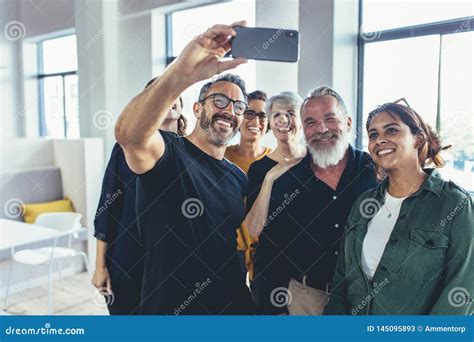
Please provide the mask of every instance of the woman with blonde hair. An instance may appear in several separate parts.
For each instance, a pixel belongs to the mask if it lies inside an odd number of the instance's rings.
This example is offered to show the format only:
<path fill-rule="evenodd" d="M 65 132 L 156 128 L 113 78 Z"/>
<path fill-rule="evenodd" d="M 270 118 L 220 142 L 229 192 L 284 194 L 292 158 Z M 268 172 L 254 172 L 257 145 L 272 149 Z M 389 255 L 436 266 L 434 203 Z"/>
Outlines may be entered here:
<path fill-rule="evenodd" d="M 246 201 L 247 215 L 242 225 L 246 227 L 256 241 L 264 227 L 260 223 L 268 214 L 269 200 L 274 182 L 283 174 L 302 159 L 307 153 L 306 147 L 300 144 L 302 125 L 300 117 L 301 105 L 303 101 L 299 95 L 291 92 L 285 92 L 269 98 L 266 105 L 266 111 L 269 116 L 269 126 L 277 141 L 276 149 L 251 165 L 248 175 L 249 183 Z M 258 257 L 260 252 L 254 252 L 254 260 L 253 281 L 251 285 L 252 296 L 260 311 L 264 313 L 265 302 L 269 299 L 259 294 L 265 282 L 264 277 L 260 274 L 265 265 L 262 265 L 262 257 Z M 258 251 L 258 242 L 255 249 Z"/>

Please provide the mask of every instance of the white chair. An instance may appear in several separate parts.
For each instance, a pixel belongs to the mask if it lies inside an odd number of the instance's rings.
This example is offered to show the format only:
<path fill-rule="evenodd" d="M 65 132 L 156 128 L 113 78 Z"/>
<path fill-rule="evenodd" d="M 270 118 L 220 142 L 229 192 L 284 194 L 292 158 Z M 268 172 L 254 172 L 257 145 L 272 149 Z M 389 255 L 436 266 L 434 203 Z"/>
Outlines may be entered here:
<path fill-rule="evenodd" d="M 52 302 L 52 284 L 53 264 L 56 264 L 59 274 L 61 285 L 63 288 L 61 269 L 59 261 L 65 258 L 79 256 L 83 258 L 87 271 L 91 276 L 87 255 L 83 252 L 77 251 L 71 248 L 73 235 L 76 238 L 81 227 L 80 220 L 82 215 L 78 213 L 66 212 L 60 212 L 56 213 L 46 213 L 38 215 L 34 224 L 58 230 L 58 234 L 54 236 L 51 247 L 46 247 L 34 249 L 27 249 L 19 251 L 13 254 L 13 260 L 18 263 L 30 265 L 47 265 L 49 269 L 48 276 L 48 314 L 51 314 Z M 7 283 L 7 287 L 4 307 L 7 308 L 10 282 L 12 272 L 13 262 L 11 262 Z M 67 247 L 57 247 L 59 238 L 68 236 L 68 243 Z"/>

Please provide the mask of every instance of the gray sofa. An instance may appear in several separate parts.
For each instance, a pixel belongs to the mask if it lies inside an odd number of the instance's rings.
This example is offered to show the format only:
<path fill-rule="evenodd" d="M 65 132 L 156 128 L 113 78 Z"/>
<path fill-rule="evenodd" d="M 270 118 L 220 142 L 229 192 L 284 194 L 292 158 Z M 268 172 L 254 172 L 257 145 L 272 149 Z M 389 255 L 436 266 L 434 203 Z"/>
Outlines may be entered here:
<path fill-rule="evenodd" d="M 22 216 L 19 214 L 22 210 L 18 207 L 23 203 L 31 203 L 46 202 L 63 199 L 63 193 L 61 177 L 61 172 L 59 168 L 54 166 L 42 167 L 17 171 L 13 170 L 3 172 L 0 177 L 0 209 L 1 207 L 0 218 L 5 218 L 19 221 L 23 221 Z"/>

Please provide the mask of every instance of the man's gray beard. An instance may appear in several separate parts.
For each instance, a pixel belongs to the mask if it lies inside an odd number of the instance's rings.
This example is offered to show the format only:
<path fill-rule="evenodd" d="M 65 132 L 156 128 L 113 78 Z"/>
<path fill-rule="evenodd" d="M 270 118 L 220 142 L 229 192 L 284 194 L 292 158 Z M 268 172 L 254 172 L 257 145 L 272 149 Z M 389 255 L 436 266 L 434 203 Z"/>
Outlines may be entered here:
<path fill-rule="evenodd" d="M 312 158 L 314 164 L 324 169 L 328 167 L 333 166 L 343 159 L 348 147 L 349 143 L 349 132 L 343 131 L 336 140 L 336 145 L 326 148 L 315 149 L 311 144 L 307 144 L 308 149 L 311 154 Z"/>
<path fill-rule="evenodd" d="M 227 137 L 225 138 L 221 137 L 219 133 L 216 131 L 212 125 L 212 120 L 207 118 L 206 112 L 203 111 L 202 115 L 199 121 L 200 126 L 207 134 L 212 143 L 217 146 L 227 146 L 227 145 L 232 138 L 237 134 L 237 129 L 234 128 L 232 133 Z"/>

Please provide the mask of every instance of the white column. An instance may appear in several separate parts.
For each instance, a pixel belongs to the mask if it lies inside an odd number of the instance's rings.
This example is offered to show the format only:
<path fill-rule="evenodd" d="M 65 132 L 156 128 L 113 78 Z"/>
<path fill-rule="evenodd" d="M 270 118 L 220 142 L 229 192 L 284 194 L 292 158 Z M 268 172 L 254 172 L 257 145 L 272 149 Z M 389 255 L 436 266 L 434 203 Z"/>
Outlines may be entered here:
<path fill-rule="evenodd" d="M 119 21 L 119 44 L 118 59 L 119 63 L 118 67 L 119 83 L 117 104 L 122 108 L 135 96 L 144 89 L 145 84 L 152 78 L 152 46 L 154 43 L 152 37 L 152 15 L 150 11 L 139 15 L 127 16 L 122 16 Z"/>
<path fill-rule="evenodd" d="M 256 88 L 263 90 L 270 96 L 274 95 L 283 91 L 298 91 L 298 63 L 268 62 L 270 61 L 256 61 Z M 298 17 L 299 11 L 298 4 L 298 0 L 256 0 L 256 26 L 261 27 L 291 29 L 298 30 L 298 25 L 299 21 Z"/>
<path fill-rule="evenodd" d="M 309 91 L 319 85 L 332 85 L 333 47 L 333 33 L 334 29 L 333 24 L 333 0 L 320 0 L 316 1 L 306 0 L 300 0 L 300 20 L 299 29 L 301 33 L 301 55 L 299 63 L 298 78 L 298 89 L 301 95 L 305 97 Z"/>
<path fill-rule="evenodd" d="M 332 86 L 339 92 L 343 98 L 351 116 L 355 121 L 357 108 L 357 98 L 358 84 L 357 80 L 358 68 L 358 49 L 357 44 L 359 20 L 358 0 L 335 0 L 334 9 L 333 57 L 333 64 L 332 69 L 333 75 Z"/>
<path fill-rule="evenodd" d="M 332 86 L 344 99 L 350 115 L 355 121 L 357 105 L 357 91 L 358 87 L 357 80 L 358 63 L 357 48 L 358 20 L 358 0 L 300 0 L 299 4 L 300 10 L 300 23 L 299 28 L 302 37 L 301 44 L 301 58 L 299 64 L 299 71 L 298 88 L 301 95 L 306 96 L 310 90 L 322 85 Z"/>
<path fill-rule="evenodd" d="M 118 87 L 119 77 L 119 58 L 118 21 L 120 15 L 118 11 L 118 2 L 114 1 L 92 0 L 76 0 L 75 9 L 75 14 L 78 54 L 79 102 L 81 137 L 100 137 L 104 139 L 105 154 L 109 154 L 114 142 L 114 124 L 122 108 L 119 103 Z"/>

